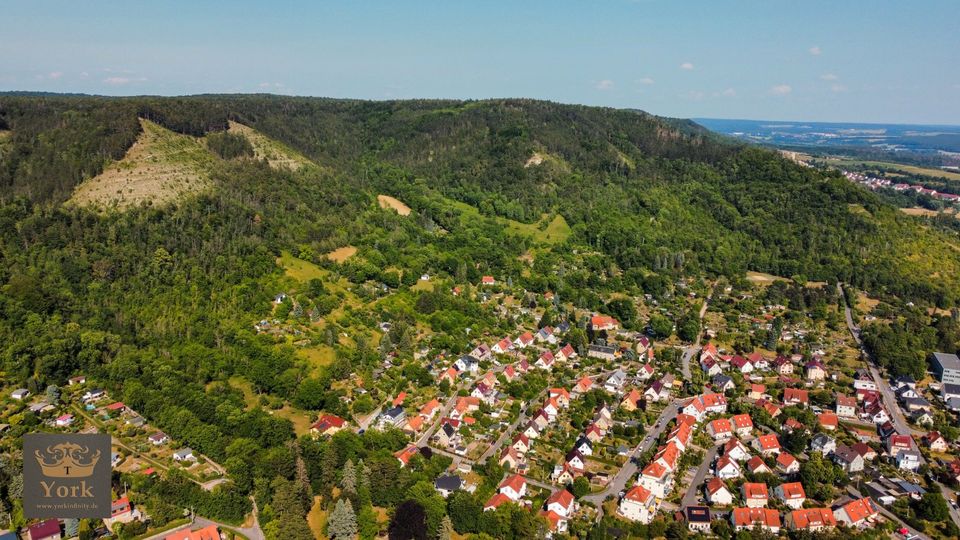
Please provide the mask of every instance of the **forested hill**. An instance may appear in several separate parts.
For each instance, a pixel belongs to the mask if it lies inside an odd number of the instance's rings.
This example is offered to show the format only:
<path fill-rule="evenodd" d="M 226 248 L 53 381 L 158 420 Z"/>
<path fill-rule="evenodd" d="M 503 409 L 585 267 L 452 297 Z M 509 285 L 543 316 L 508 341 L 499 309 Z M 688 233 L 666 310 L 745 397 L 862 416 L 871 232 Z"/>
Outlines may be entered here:
<path fill-rule="evenodd" d="M 749 269 L 813 279 L 841 279 L 870 289 L 885 288 L 945 305 L 954 303 L 956 291 L 956 239 L 919 229 L 863 191 L 839 179 L 793 165 L 768 152 L 723 141 L 692 122 L 659 118 L 639 111 L 564 105 L 533 100 L 375 102 L 257 95 L 172 98 L 129 98 L 0 96 L 0 129 L 9 130 L 0 149 L 0 189 L 6 203 L 56 205 L 69 198 L 78 184 L 100 173 L 110 161 L 122 158 L 141 132 L 140 117 L 178 133 L 195 136 L 224 130 L 233 119 L 300 151 L 323 168 L 289 178 L 290 193 L 260 193 L 256 183 L 221 182 L 212 195 L 217 204 L 228 204 L 228 194 L 237 190 L 252 196 L 267 216 L 290 209 L 286 205 L 369 204 L 378 191 L 398 196 L 426 220 L 455 228 L 456 201 L 472 205 L 482 214 L 534 224 L 544 214 L 560 214 L 574 229 L 573 241 L 604 251 L 620 268 L 734 274 Z M 320 230 L 304 224 L 311 232 L 306 237 L 284 229 L 257 238 L 279 237 L 266 247 L 276 252 L 283 244 L 306 243 L 321 251 L 357 240 L 345 237 L 343 227 Z M 250 163 L 224 162 L 215 175 L 221 175 L 257 174 Z M 83 217 L 83 210 L 63 210 L 73 218 Z M 190 211 L 190 203 L 181 200 L 181 208 L 170 213 Z M 47 211 L 51 220 L 68 217 Z"/>

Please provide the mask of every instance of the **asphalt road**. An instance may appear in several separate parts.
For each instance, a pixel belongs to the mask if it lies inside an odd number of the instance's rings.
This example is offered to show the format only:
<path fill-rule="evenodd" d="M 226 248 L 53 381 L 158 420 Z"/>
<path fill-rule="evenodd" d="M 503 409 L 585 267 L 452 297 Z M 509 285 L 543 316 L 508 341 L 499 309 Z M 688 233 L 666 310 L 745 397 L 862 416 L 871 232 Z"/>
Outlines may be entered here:
<path fill-rule="evenodd" d="M 715 445 L 705 452 L 704 458 L 699 467 L 693 480 L 687 489 L 681 503 L 681 509 L 690 506 L 698 505 L 696 498 L 700 488 L 702 486 L 706 476 L 709 473 L 710 467 L 718 453 L 721 446 Z"/>
<path fill-rule="evenodd" d="M 679 399 L 674 399 L 662 411 L 653 429 L 648 431 L 641 443 L 630 452 L 627 461 L 603 491 L 586 496 L 582 499 L 593 503 L 598 509 L 598 520 L 603 515 L 602 504 L 605 499 L 611 495 L 615 496 L 625 489 L 626 483 L 637 474 L 639 468 L 633 458 L 647 451 L 657 440 L 664 431 L 670 420 L 675 417 L 678 411 Z"/>
<path fill-rule="evenodd" d="M 685 380 L 690 380 L 691 376 L 690 363 L 692 357 L 696 352 L 700 350 L 700 347 L 702 332 L 698 334 L 696 342 L 692 345 L 684 350 L 682 357 L 682 372 Z M 712 297 L 712 292 L 707 296 L 700 310 L 699 317 L 702 320 L 708 308 L 709 302 Z"/>

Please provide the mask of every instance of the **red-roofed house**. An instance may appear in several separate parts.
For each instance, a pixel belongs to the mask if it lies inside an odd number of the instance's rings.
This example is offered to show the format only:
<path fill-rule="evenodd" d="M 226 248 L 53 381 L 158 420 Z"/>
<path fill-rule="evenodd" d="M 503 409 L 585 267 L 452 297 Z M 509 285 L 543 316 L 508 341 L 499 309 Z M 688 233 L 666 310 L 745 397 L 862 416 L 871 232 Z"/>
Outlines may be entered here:
<path fill-rule="evenodd" d="M 803 405 L 805 406 L 809 404 L 809 394 L 807 390 L 792 388 L 785 388 L 783 395 L 783 402 L 785 406 L 794 405 Z"/>
<path fill-rule="evenodd" d="M 826 430 L 833 431 L 837 429 L 839 424 L 839 420 L 838 416 L 834 413 L 826 412 L 822 412 L 818 417 L 818 422 L 821 427 Z"/>
<path fill-rule="evenodd" d="M 527 485 L 525 478 L 519 475 L 511 475 L 503 480 L 498 487 L 498 492 L 505 495 L 511 500 L 515 502 L 517 501 L 526 495 Z"/>
<path fill-rule="evenodd" d="M 769 434 L 767 435 L 762 435 L 753 440 L 751 444 L 757 451 L 764 455 L 773 455 L 777 454 L 782 450 L 777 435 L 773 434 Z"/>
<path fill-rule="evenodd" d="M 739 437 L 746 437 L 750 435 L 754 427 L 753 422 L 749 414 L 740 414 L 738 415 L 734 415 L 731 419 L 733 423 L 734 429 Z"/>
<path fill-rule="evenodd" d="M 629 520 L 642 523 L 649 523 L 652 519 L 656 512 L 656 499 L 653 493 L 642 485 L 636 485 L 625 493 L 619 504 L 619 514 Z"/>
<path fill-rule="evenodd" d="M 415 445 L 411 445 L 399 451 L 394 453 L 394 455 L 400 463 L 401 468 L 402 468 L 409 464 L 412 457 L 418 453 L 418 449 Z"/>
<path fill-rule="evenodd" d="M 552 511 L 564 517 L 569 517 L 575 512 L 576 504 L 574 496 L 568 490 L 563 489 L 553 492 L 545 503 L 545 510 Z"/>
<path fill-rule="evenodd" d="M 619 322 L 612 317 L 601 315 L 594 315 L 591 319 L 591 323 L 593 331 L 597 331 L 614 330 L 618 328 Z"/>
<path fill-rule="evenodd" d="M 800 468 L 800 464 L 796 458 L 787 452 L 781 452 L 777 457 L 777 468 L 781 473 L 790 474 L 798 472 Z"/>
<path fill-rule="evenodd" d="M 722 480 L 718 478 L 711 478 L 706 483 L 705 491 L 707 499 L 712 505 L 727 506 L 732 505 L 733 498 L 732 494 Z"/>
<path fill-rule="evenodd" d="M 747 530 L 751 530 L 757 528 L 775 534 L 779 532 L 781 524 L 779 512 L 773 509 L 761 508 L 747 508 L 736 508 L 730 513 L 732 523 L 736 531 Z"/>
<path fill-rule="evenodd" d="M 878 515 L 878 511 L 872 502 L 869 498 L 864 498 L 852 501 L 841 507 L 836 509 L 833 513 L 834 517 L 838 523 L 843 523 L 852 527 L 866 527 Z"/>
<path fill-rule="evenodd" d="M 712 421 L 707 424 L 707 431 L 712 436 L 715 441 L 719 441 L 727 439 L 731 437 L 733 433 L 733 429 L 729 419 L 721 418 Z"/>
<path fill-rule="evenodd" d="M 774 488 L 774 495 L 779 499 L 787 506 L 794 509 L 801 509 L 806 498 L 804 488 L 800 482 L 791 482 L 782 484 Z"/>
<path fill-rule="evenodd" d="M 758 508 L 766 506 L 769 498 L 768 489 L 766 483 L 745 482 L 741 487 L 742 498 L 748 508 Z"/>
<path fill-rule="evenodd" d="M 837 523 L 835 518 L 830 508 L 808 508 L 795 510 L 787 513 L 785 517 L 785 525 L 792 530 L 802 530 L 813 532 L 836 527 Z"/>

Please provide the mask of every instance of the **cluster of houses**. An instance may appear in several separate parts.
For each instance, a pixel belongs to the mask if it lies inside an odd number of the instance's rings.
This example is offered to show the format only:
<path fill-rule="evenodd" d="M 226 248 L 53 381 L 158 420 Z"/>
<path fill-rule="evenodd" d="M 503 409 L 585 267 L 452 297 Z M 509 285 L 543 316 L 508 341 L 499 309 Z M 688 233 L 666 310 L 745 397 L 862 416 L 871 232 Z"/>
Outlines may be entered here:
<path fill-rule="evenodd" d="M 778 356 L 772 360 L 757 352 L 744 356 L 736 354 L 720 354 L 716 346 L 712 343 L 708 343 L 701 351 L 699 358 L 701 368 L 708 376 L 715 377 L 727 372 L 737 371 L 747 377 L 752 377 L 751 373 L 765 371 L 772 371 L 779 375 L 780 380 L 788 384 L 800 383 L 800 379 L 793 375 L 802 370 L 803 379 L 806 385 L 813 385 L 825 380 L 829 375 L 820 356 L 814 355 L 812 359 L 804 363 L 802 355 Z"/>
<path fill-rule="evenodd" d="M 926 188 L 922 186 L 905 183 L 895 183 L 887 179 L 874 177 L 850 171 L 843 171 L 843 176 L 852 182 L 860 184 L 872 190 L 880 188 L 888 188 L 900 192 L 912 191 L 935 198 L 948 203 L 955 203 L 960 202 L 960 195 L 949 193 L 939 192 L 935 190 Z"/>

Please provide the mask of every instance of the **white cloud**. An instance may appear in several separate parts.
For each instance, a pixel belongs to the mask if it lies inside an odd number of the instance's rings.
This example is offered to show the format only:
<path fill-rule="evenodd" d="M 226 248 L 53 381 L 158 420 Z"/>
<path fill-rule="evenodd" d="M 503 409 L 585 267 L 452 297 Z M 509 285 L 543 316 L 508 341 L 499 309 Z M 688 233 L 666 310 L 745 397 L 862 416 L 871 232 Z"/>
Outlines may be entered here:
<path fill-rule="evenodd" d="M 259 89 L 260 88 L 282 88 L 285 86 L 281 83 L 277 82 L 269 83 L 271 82 L 263 82 L 258 84 Z"/>
<path fill-rule="evenodd" d="M 136 82 L 142 82 L 148 80 L 144 77 L 140 77 L 136 78 L 113 76 L 115 77 L 109 77 L 104 79 L 103 82 L 107 84 L 116 86 L 129 84 Z"/>
<path fill-rule="evenodd" d="M 690 62 L 683 62 L 679 67 L 684 70 L 692 70 L 694 69 L 694 65 Z"/>
<path fill-rule="evenodd" d="M 847 89 L 847 87 L 841 84 L 837 83 L 831 85 L 831 90 L 836 93 L 845 92 Z"/>
<path fill-rule="evenodd" d="M 53 71 L 55 72 L 50 72 L 47 77 L 50 79 L 54 79 L 55 80 L 61 78 L 63 75 L 63 73 L 59 71 Z"/>
<path fill-rule="evenodd" d="M 820 76 L 820 79 L 826 81 L 835 81 L 839 79 L 840 78 L 836 75 L 831 73 L 827 73 Z"/>
<path fill-rule="evenodd" d="M 822 54 L 822 49 L 818 46 L 814 46 L 808 49 L 808 50 L 811 55 L 818 56 Z"/>
<path fill-rule="evenodd" d="M 736 91 L 732 88 L 728 88 L 721 92 L 720 91 L 720 96 L 725 97 L 732 97 L 736 96 Z"/>
<path fill-rule="evenodd" d="M 771 88 L 770 92 L 775 95 L 781 95 L 781 96 L 790 94 L 792 91 L 792 86 L 785 84 L 779 84 L 781 85 L 776 85 Z"/>
<path fill-rule="evenodd" d="M 600 81 L 595 84 L 595 88 L 599 90 L 611 90 L 614 86 L 614 81 L 607 79 L 605 79 Z"/>
<path fill-rule="evenodd" d="M 639 82 L 644 85 L 653 85 L 655 82 L 653 78 L 649 77 L 645 77 L 641 79 L 640 78 Z"/>
<path fill-rule="evenodd" d="M 681 94 L 681 97 L 690 100 L 695 101 L 699 101 L 703 100 L 706 95 L 705 92 L 697 90 L 692 90 L 685 93 Z"/>

